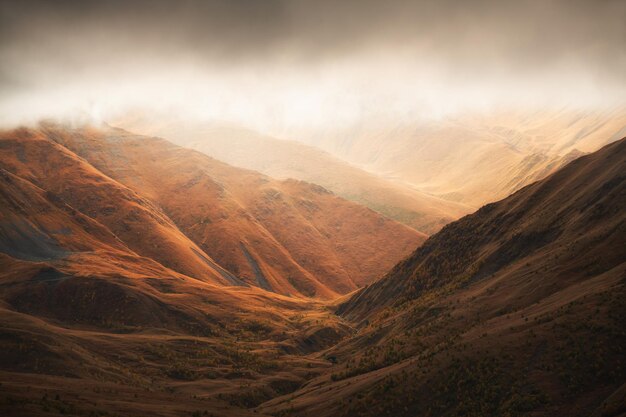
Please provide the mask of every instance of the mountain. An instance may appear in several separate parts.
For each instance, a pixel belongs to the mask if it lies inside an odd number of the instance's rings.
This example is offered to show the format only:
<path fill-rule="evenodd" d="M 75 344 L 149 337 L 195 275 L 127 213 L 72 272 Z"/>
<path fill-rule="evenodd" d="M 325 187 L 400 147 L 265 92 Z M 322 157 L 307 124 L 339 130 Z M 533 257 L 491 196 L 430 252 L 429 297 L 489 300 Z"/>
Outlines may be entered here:
<path fill-rule="evenodd" d="M 177 260 L 179 246 L 155 239 L 176 237 L 167 218 L 159 217 L 161 223 L 142 224 L 160 212 L 145 205 L 146 201 L 91 168 L 84 162 L 38 132 L 20 130 L 3 136 L 3 163 L 0 172 L 0 369 L 0 414 L 7 416 L 92 415 L 190 415 L 200 410 L 207 415 L 253 416 L 243 405 L 284 393 L 301 383 L 306 373 L 318 373 L 324 362 L 291 357 L 279 362 L 277 358 L 287 352 L 304 354 L 325 347 L 347 333 L 348 328 L 318 301 L 285 297 L 253 287 L 232 286 L 221 276 L 222 269 L 205 268 L 206 276 L 186 276 L 130 249 L 126 242 L 137 244 L 140 239 L 120 238 L 98 219 L 85 214 L 59 196 L 66 194 L 45 189 L 8 171 L 17 167 L 7 162 L 8 151 L 17 151 L 20 160 L 46 170 L 40 178 L 35 171 L 22 173 L 42 186 L 62 173 L 73 172 L 77 181 L 98 185 L 76 191 L 69 182 L 62 185 L 77 204 L 92 201 L 82 209 L 99 214 L 98 186 L 111 193 L 107 202 L 117 210 L 105 210 L 113 216 L 133 202 L 129 227 L 152 245 L 168 245 L 173 254 L 167 260 Z M 207 257 L 200 248 L 185 240 L 197 253 L 195 257 Z M 193 257 L 187 264 L 173 266 L 190 269 L 197 266 Z M 44 163 L 54 163 L 55 170 L 45 168 Z M 198 390 L 207 393 L 197 398 Z M 148 228 L 162 227 L 152 233 Z M 133 196 L 132 202 L 121 197 Z M 43 146 L 45 153 L 36 152 Z"/>
<path fill-rule="evenodd" d="M 314 416 L 517 415 L 550 416 L 622 415 L 626 369 L 624 362 L 626 298 L 626 139 L 619 140 L 592 154 L 578 158 L 550 176 L 443 228 L 380 280 L 354 294 L 338 306 L 337 314 L 358 325 L 359 332 L 323 353 L 338 362 L 331 374 L 314 379 L 296 393 L 264 403 L 260 411 L 274 413 L 289 409 L 299 416 Z"/>
<path fill-rule="evenodd" d="M 395 179 L 425 193 L 476 207 L 504 198 L 522 187 L 547 176 L 582 154 L 594 151 L 626 135 L 626 109 L 618 107 L 608 110 L 586 111 L 567 108 L 556 110 L 541 109 L 525 110 L 502 110 L 485 113 L 463 113 L 434 120 L 429 119 L 400 122 L 394 126 L 373 121 L 351 128 L 315 132 L 289 131 L 284 133 L 285 137 L 294 138 L 323 149 L 344 160 L 390 179 Z"/>
<path fill-rule="evenodd" d="M 278 293 L 328 298 L 351 291 L 376 278 L 425 239 L 424 235 L 354 203 L 343 200 L 317 185 L 291 180 L 277 181 L 258 173 L 233 167 L 191 150 L 181 148 L 161 139 L 134 135 L 119 129 L 69 128 L 53 124 L 44 124 L 37 130 L 22 129 L 3 134 L 0 162 L 5 169 L 43 189 L 104 226 L 138 255 L 150 258 L 182 274 L 222 285 L 254 285 Z"/>
<path fill-rule="evenodd" d="M 73 233 L 69 221 L 62 219 L 54 221 L 55 227 L 45 226 L 54 219 L 41 214 L 52 212 L 54 207 L 60 207 L 96 224 L 89 229 L 112 236 L 119 245 L 124 245 L 127 251 L 151 259 L 187 275 L 213 283 L 230 284 L 229 280 L 222 277 L 221 271 L 197 245 L 184 235 L 159 207 L 127 187 L 100 172 L 82 158 L 52 140 L 49 132 L 21 129 L 3 133 L 0 150 L 0 164 L 6 176 L 15 180 L 4 184 L 3 190 L 7 203 L 12 203 L 14 216 L 4 221 L 2 240 L 7 246 L 5 253 L 20 258 L 15 248 L 20 248 L 26 259 L 35 258 L 47 259 L 45 250 L 37 257 L 28 249 L 41 240 L 52 242 L 71 240 L 73 245 L 80 245 L 93 240 L 94 236 L 88 236 L 89 232 Z M 31 213 L 26 209 L 35 207 L 45 203 L 49 204 L 47 208 Z M 61 252 L 70 252 L 71 246 L 66 247 L 55 244 Z M 29 200 L 23 201 L 25 192 Z"/>
<path fill-rule="evenodd" d="M 337 297 L 321 278 L 313 283 L 331 299 L 278 294 L 280 281 L 267 281 L 275 292 L 263 290 L 257 271 L 268 277 L 268 267 L 282 268 L 278 254 L 273 259 L 252 244 L 269 245 L 260 227 L 293 259 L 292 228 L 298 227 L 295 240 L 313 251 L 321 250 L 308 235 L 307 224 L 337 243 L 301 267 L 328 268 L 329 252 L 364 262 L 392 256 L 393 239 L 377 229 L 417 232 L 311 184 L 293 180 L 281 181 L 221 163 L 199 152 L 181 148 L 162 139 L 139 136 L 119 129 L 48 125 L 0 133 L 0 357 L 0 414 L 8 416 L 92 415 L 219 416 L 532 416 L 618 416 L 623 414 L 626 371 L 624 361 L 626 302 L 626 138 L 574 160 L 553 174 L 448 225 L 420 245 L 375 282 Z M 247 265 L 256 265 L 248 275 L 226 267 L 203 238 L 238 246 Z"/>
<path fill-rule="evenodd" d="M 448 223 L 472 211 L 470 206 L 429 195 L 395 181 L 391 181 L 347 163 L 319 149 L 294 141 L 277 139 L 233 124 L 219 123 L 191 123 L 164 116 L 156 120 L 138 115 L 130 115 L 115 121 L 115 125 L 144 134 L 164 137 L 182 146 L 194 149 L 220 160 L 236 166 L 256 170 L 277 179 L 295 178 L 320 185 L 346 199 L 357 202 L 426 234 L 432 234 Z"/>
<path fill-rule="evenodd" d="M 423 240 L 423 235 L 361 206 L 343 200 L 319 186 L 297 181 L 277 181 L 254 172 L 238 169 L 160 139 L 143 137 L 116 129 L 85 127 L 76 128 L 46 123 L 35 129 L 23 128 L 0 133 L 0 369 L 0 414 L 8 416 L 90 415 L 221 416 L 259 416 L 250 409 L 264 401 L 289 392 L 330 366 L 328 361 L 307 356 L 330 346 L 352 331 L 350 325 L 332 313 L 324 302 L 284 289 L 288 282 L 312 287 L 320 299 L 360 284 L 391 260 Z M 232 271 L 222 266 L 207 250 L 215 247 L 242 254 L 245 264 L 232 254 Z M 290 268 L 297 273 L 272 277 Z M 268 292 L 263 287 L 262 277 L 267 277 Z M 291 256 L 301 256 L 302 267 Z"/>

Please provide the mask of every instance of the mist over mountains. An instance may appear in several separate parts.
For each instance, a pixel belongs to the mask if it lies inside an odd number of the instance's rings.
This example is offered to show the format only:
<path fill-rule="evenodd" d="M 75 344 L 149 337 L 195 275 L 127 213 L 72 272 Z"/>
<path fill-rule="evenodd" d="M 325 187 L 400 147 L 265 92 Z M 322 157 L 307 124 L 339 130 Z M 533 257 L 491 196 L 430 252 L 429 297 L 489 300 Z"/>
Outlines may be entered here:
<path fill-rule="evenodd" d="M 261 4 L 249 1 L 167 1 L 45 2 L 28 0 L 21 2 L 3 1 L 0 15 L 2 28 L 0 78 L 2 121 L 5 125 L 48 117 L 74 117 L 77 110 L 104 121 L 138 107 L 177 113 L 185 117 L 233 121 L 270 134 L 294 127 L 324 129 L 357 125 L 373 120 L 388 124 L 473 110 L 499 109 L 505 106 L 532 108 L 570 105 L 587 110 L 624 103 L 626 63 L 624 47 L 626 8 L 621 1 L 544 1 L 499 2 L 486 0 L 431 2 L 396 1 L 385 5 L 373 1 L 317 2 L 271 0 Z"/>
<path fill-rule="evenodd" d="M 618 0 L 422 1 L 181 0 L 81 1 L 0 1 L 0 416 L 315 417 L 621 417 L 626 412 L 626 296 L 626 3 Z"/>

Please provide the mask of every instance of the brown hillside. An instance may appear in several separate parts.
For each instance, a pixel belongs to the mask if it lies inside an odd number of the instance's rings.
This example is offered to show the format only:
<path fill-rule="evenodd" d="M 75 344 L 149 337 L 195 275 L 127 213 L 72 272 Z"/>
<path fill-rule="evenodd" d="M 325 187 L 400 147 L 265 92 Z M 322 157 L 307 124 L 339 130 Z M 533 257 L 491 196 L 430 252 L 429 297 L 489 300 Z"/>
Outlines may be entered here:
<path fill-rule="evenodd" d="M 190 415 L 198 410 L 220 416 L 249 416 L 254 414 L 245 408 L 297 388 L 309 375 L 317 374 L 329 365 L 324 361 L 295 356 L 328 347 L 348 332 L 349 327 L 334 316 L 319 302 L 281 296 L 258 289 L 214 284 L 183 275 L 131 250 L 105 226 L 71 206 L 56 195 L 3 169 L 0 173 L 0 376 L 0 414 L 8 416 L 91 415 L 142 415 L 171 416 Z"/>
<path fill-rule="evenodd" d="M 626 335 L 624 331 L 626 259 L 626 138 L 580 158 L 554 174 L 445 227 L 379 281 L 356 293 L 339 307 L 338 314 L 360 323 L 358 335 L 341 342 L 324 355 L 336 356 L 338 364 L 331 373 L 314 380 L 291 396 L 288 406 L 284 397 L 263 404 L 260 411 L 274 413 L 289 409 L 299 416 L 332 416 L 499 415 L 567 416 L 611 415 L 602 410 L 619 410 L 621 387 L 626 380 L 626 369 L 623 362 Z"/>
<path fill-rule="evenodd" d="M 181 232 L 173 222 L 154 204 L 118 182 L 103 174 L 77 155 L 54 142 L 43 132 L 23 129 L 2 133 L 2 145 L 0 149 L 0 163 L 3 168 L 42 189 L 48 198 L 71 207 L 106 228 L 133 251 L 139 255 L 153 259 L 165 266 L 194 277 L 216 283 L 229 284 L 230 282 L 219 272 L 220 268 L 207 263 L 208 256 Z"/>
<path fill-rule="evenodd" d="M 472 207 L 426 194 L 402 184 L 365 171 L 317 148 L 294 141 L 277 139 L 234 125 L 216 123 L 204 124 L 184 122 L 168 119 L 165 115 L 158 120 L 129 116 L 114 123 L 131 131 L 164 137 L 180 145 L 194 149 L 233 165 L 258 171 L 277 179 L 294 178 L 318 184 L 349 200 L 357 202 L 426 234 L 433 234 L 446 224 L 472 211 Z"/>
<path fill-rule="evenodd" d="M 161 139 L 141 137 L 116 129 L 70 129 L 47 123 L 38 131 L 18 131 L 9 133 L 2 155 L 4 163 L 10 171 L 32 180 L 106 226 L 134 251 L 190 276 L 211 275 L 213 281 L 233 285 L 243 282 L 279 293 L 326 297 L 348 292 L 380 276 L 394 261 L 399 259 L 424 240 L 424 236 L 357 204 L 348 202 L 315 185 L 290 181 L 276 181 L 252 171 L 235 168 L 196 152 L 181 148 Z"/>

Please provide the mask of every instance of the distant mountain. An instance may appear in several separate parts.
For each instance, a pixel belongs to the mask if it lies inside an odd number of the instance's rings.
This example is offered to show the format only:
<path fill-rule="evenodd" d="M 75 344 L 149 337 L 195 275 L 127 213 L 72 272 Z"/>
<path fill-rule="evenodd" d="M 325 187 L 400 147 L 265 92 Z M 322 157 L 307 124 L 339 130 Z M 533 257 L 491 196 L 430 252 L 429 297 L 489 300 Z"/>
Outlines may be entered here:
<path fill-rule="evenodd" d="M 283 397 L 262 405 L 262 412 L 275 413 L 288 407 L 300 416 L 458 415 L 613 416 L 623 411 L 626 368 L 624 361 L 626 298 L 626 141 L 622 139 L 592 154 L 578 158 L 544 180 L 529 185 L 504 200 L 484 206 L 480 210 L 446 226 L 378 281 L 354 294 L 338 306 L 337 314 L 359 324 L 360 332 L 325 353 L 338 363 L 331 375 L 313 380 L 286 403 Z"/>
<path fill-rule="evenodd" d="M 585 111 L 566 108 L 558 110 L 541 109 L 527 110 L 503 110 L 486 113 L 465 113 L 436 120 L 416 120 L 391 126 L 373 121 L 347 129 L 308 132 L 300 131 L 288 131 L 284 135 L 321 148 L 342 159 L 388 178 L 394 178 L 423 192 L 476 207 L 505 197 L 526 185 L 544 178 L 577 157 L 596 150 L 626 135 L 626 108 L 619 107 L 602 111 Z"/>
<path fill-rule="evenodd" d="M 280 140 L 233 124 L 219 123 L 195 123 L 181 121 L 165 116 L 156 120 L 138 115 L 130 115 L 116 121 L 116 125 L 139 133 L 164 137 L 180 145 L 194 149 L 233 165 L 258 171 L 275 178 L 282 179 L 294 178 L 318 184 L 349 200 L 357 202 L 424 233 L 432 234 L 448 223 L 472 211 L 472 207 L 426 194 L 403 184 L 372 174 L 314 147 L 296 141 Z"/>
<path fill-rule="evenodd" d="M 38 130 L 18 130 L 4 133 L 0 161 L 5 170 L 28 181 L 102 225 L 136 254 L 152 259 L 182 274 L 224 285 L 253 285 L 278 293 L 328 298 L 351 291 L 383 274 L 386 269 L 425 239 L 424 235 L 361 206 L 342 199 L 316 185 L 295 181 L 277 181 L 252 171 L 232 167 L 197 152 L 181 148 L 161 139 L 138 136 L 118 129 L 70 128 L 46 123 Z"/>

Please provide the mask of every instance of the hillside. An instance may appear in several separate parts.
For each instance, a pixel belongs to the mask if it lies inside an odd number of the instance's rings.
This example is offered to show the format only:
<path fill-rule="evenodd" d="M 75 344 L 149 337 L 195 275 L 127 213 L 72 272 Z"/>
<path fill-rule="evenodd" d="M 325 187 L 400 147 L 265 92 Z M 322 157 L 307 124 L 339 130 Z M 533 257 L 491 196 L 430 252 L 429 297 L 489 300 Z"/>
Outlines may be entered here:
<path fill-rule="evenodd" d="M 3 416 L 98 415 L 120 415 L 191 416 L 195 413 L 233 417 L 258 415 L 247 408 L 292 390 L 329 366 L 328 361 L 305 357 L 310 353 L 328 347 L 350 331 L 350 326 L 332 314 L 321 301 L 284 296 L 245 284 L 225 269 L 185 235 L 158 204 L 108 176 L 60 143 L 65 134 L 77 143 L 87 135 L 95 146 L 103 138 L 98 130 L 71 130 L 51 124 L 38 130 L 20 129 L 1 134 L 0 151 L 0 412 Z M 287 191 L 323 204 L 337 206 L 338 215 L 349 216 L 348 225 L 376 230 L 388 221 L 351 203 L 342 206 L 338 199 L 319 187 L 291 181 L 280 185 Z M 313 213 L 311 223 L 327 224 Z M 358 248 L 343 253 L 359 256 Z M 416 233 L 398 224 L 398 229 Z M 325 199 L 315 200 L 319 192 Z"/>
<path fill-rule="evenodd" d="M 254 285 L 278 293 L 328 298 L 351 291 L 383 274 L 385 270 L 424 240 L 424 235 L 361 206 L 344 200 L 315 185 L 296 181 L 277 181 L 252 171 L 232 167 L 197 152 L 181 148 L 161 139 L 138 136 L 118 129 L 68 128 L 46 123 L 38 130 L 23 130 L 6 133 L 0 160 L 7 170 L 31 181 L 107 227 L 133 251 L 186 275 L 228 285 Z"/>
<path fill-rule="evenodd" d="M 198 412 L 216 416 L 244 416 L 259 415 L 245 408 L 294 389 L 310 376 L 319 374 L 328 365 L 326 361 L 304 358 L 305 354 L 328 346 L 347 333 L 349 328 L 327 312 L 325 307 L 317 302 L 285 297 L 258 289 L 215 285 L 179 274 L 149 259 L 126 253 L 119 248 L 93 248 L 88 239 L 81 248 L 59 239 L 72 253 L 61 258 L 33 260 L 42 250 L 33 247 L 28 261 L 0 254 L 0 398 L 0 414 L 5 416 L 96 415 L 119 415 L 189 416 Z M 68 237 L 81 229 L 65 218 L 62 223 L 73 231 L 63 234 Z M 83 219 L 89 229 L 98 227 Z"/>
<path fill-rule="evenodd" d="M 426 234 L 432 234 L 448 223 L 472 211 L 472 207 L 433 196 L 365 171 L 317 148 L 294 141 L 277 139 L 236 125 L 221 123 L 194 123 L 179 121 L 165 116 L 157 120 L 131 115 L 117 120 L 114 124 L 129 130 L 166 138 L 182 146 L 198 150 L 217 159 L 236 166 L 259 171 L 274 178 L 283 179 L 293 178 L 321 185 L 344 198 L 359 203 Z"/>
<path fill-rule="evenodd" d="M 327 365 L 322 361 L 286 356 L 286 352 L 303 354 L 326 347 L 348 332 L 348 327 L 329 313 L 323 304 L 310 300 L 283 297 L 254 287 L 225 286 L 222 277 L 215 272 L 202 279 L 181 274 L 148 257 L 138 255 L 103 224 L 79 211 L 55 194 L 1 168 L 0 176 L 0 414 L 7 416 L 92 415 L 128 415 L 187 416 L 199 410 L 221 416 L 257 416 L 244 408 L 248 405 L 287 392 L 302 382 L 307 374 L 318 373 Z M 24 143 L 22 160 L 33 161 L 31 145 Z M 39 136 L 23 131 L 20 143 L 28 140 L 41 141 Z M 141 226 L 142 213 L 138 207 L 132 227 Z M 48 144 L 46 154 L 55 162 L 55 148 Z M 100 185 L 107 186 L 107 178 L 97 177 Z M 57 167 L 66 171 L 72 164 Z M 145 232 L 144 238 L 158 238 Z"/>
<path fill-rule="evenodd" d="M 289 406 L 297 416 L 333 416 L 496 415 L 571 416 L 618 415 L 623 408 L 623 386 L 626 376 L 623 360 L 626 336 L 624 332 L 626 259 L 626 138 L 580 158 L 545 179 L 524 188 L 513 195 L 445 227 L 380 280 L 355 294 L 338 307 L 337 314 L 358 324 L 360 332 L 324 353 L 339 362 L 331 374 L 315 379 L 290 397 Z M 265 403 L 260 410 L 272 413 L 287 409 L 284 397 Z"/>
<path fill-rule="evenodd" d="M 311 184 L 293 180 L 277 181 L 257 173 L 233 167 L 161 139 L 138 136 L 118 129 L 69 128 L 45 123 L 40 129 L 3 132 L 0 156 L 0 350 L 0 413 L 9 416 L 89 415 L 224 416 L 500 416 L 618 416 L 623 411 L 626 277 L 626 138 L 577 159 L 551 175 L 444 227 L 378 280 L 354 292 L 328 300 L 286 296 L 256 287 L 281 283 L 264 278 L 281 257 L 270 258 L 248 242 L 269 245 L 260 228 L 291 256 L 304 241 L 309 250 L 319 250 L 303 231 L 317 230 L 328 245 L 314 268 L 329 268 L 330 254 L 375 263 L 392 240 L 369 246 L 353 230 L 377 231 L 388 223 L 402 231 L 416 232 Z M 251 269 L 250 275 L 225 268 L 204 242 L 220 238 L 220 244 L 236 246 Z M 206 265 L 204 277 L 181 273 L 201 264 Z M 321 289 L 329 288 L 322 280 L 313 283 Z M 182 248 L 193 248 L 191 259 Z M 221 228 L 204 229 L 218 222 Z"/>
<path fill-rule="evenodd" d="M 14 178 L 13 185 L 21 184 L 21 190 L 10 187 L 8 182 L 2 185 L 7 201 L 20 201 L 24 189 L 30 190 L 30 198 L 47 201 L 47 205 L 68 207 L 77 216 L 87 219 L 114 238 L 120 244 L 124 244 L 126 249 L 187 275 L 213 283 L 234 284 L 223 276 L 219 267 L 215 265 L 201 249 L 182 233 L 159 207 L 122 184 L 108 177 L 68 149 L 57 144 L 45 132 L 23 129 L 2 133 L 0 151 L 0 165 L 7 176 Z M 16 234 L 25 242 L 39 240 L 48 228 L 41 231 L 41 226 L 25 226 L 30 223 L 42 221 L 44 225 L 54 220 L 41 214 L 53 210 L 43 209 L 37 212 L 21 212 L 20 219 L 7 219 L 2 240 L 10 242 L 14 239 L 10 236 Z M 84 244 L 95 237 L 86 232 L 79 235 L 72 232 L 70 224 L 59 218 L 54 229 L 60 231 L 46 240 L 71 239 L 74 244 Z M 16 210 L 21 210 L 25 207 L 35 208 L 35 203 L 15 203 Z M 68 237 L 64 237 L 64 230 L 68 230 Z M 20 225 L 24 225 L 21 229 L 15 230 Z"/>
<path fill-rule="evenodd" d="M 536 109 L 528 110 L 501 110 L 485 113 L 469 112 L 434 120 L 414 120 L 393 126 L 376 124 L 376 120 L 353 128 L 309 133 L 300 131 L 286 132 L 287 137 L 292 137 L 325 150 L 342 159 L 378 174 L 436 196 L 477 207 L 505 197 L 533 182 L 544 178 L 580 155 L 596 150 L 626 135 L 626 111 L 622 106 L 608 110 L 585 111 L 568 108 L 557 110 Z"/>

